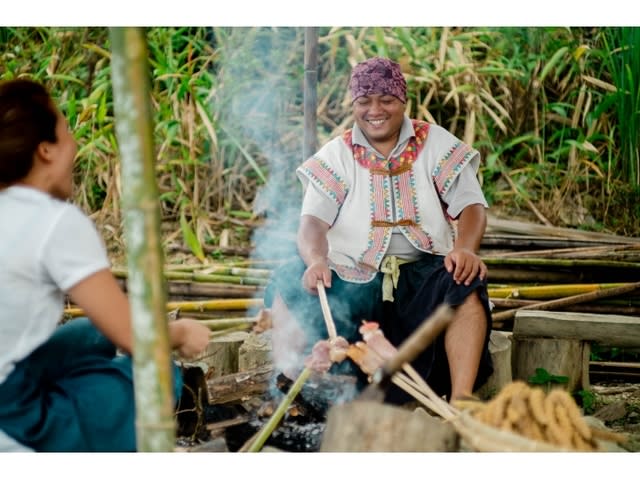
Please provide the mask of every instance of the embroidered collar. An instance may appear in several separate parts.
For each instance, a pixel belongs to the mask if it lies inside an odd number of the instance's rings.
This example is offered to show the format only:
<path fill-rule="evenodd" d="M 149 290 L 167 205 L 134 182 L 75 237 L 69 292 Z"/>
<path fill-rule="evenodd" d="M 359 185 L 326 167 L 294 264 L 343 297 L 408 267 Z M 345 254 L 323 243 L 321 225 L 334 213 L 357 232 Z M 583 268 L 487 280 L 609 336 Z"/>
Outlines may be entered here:
<path fill-rule="evenodd" d="M 421 149 L 427 137 L 429 128 L 429 123 L 416 120 L 411 120 L 405 117 L 405 122 L 402 127 L 399 144 L 407 140 L 408 135 L 408 140 L 405 147 L 398 155 L 389 157 L 388 159 L 380 156 L 368 143 L 365 138 L 363 141 L 366 145 L 355 143 L 353 139 L 354 133 L 353 129 L 346 131 L 343 135 L 343 140 L 348 147 L 352 150 L 354 158 L 359 164 L 368 169 L 380 169 L 387 170 L 391 172 L 397 170 L 412 164 L 416 160 L 418 153 Z M 356 137 L 365 136 L 358 130 L 356 124 Z M 408 125 L 409 128 L 404 128 Z"/>

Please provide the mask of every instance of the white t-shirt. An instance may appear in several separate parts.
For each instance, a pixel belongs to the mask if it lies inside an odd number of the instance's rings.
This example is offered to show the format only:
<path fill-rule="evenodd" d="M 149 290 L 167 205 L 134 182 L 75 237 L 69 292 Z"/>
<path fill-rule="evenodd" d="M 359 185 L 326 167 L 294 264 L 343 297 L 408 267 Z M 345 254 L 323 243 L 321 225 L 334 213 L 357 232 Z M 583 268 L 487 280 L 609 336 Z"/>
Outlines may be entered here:
<path fill-rule="evenodd" d="M 79 208 L 69 203 L 58 200 L 38 190 L 26 187 L 12 186 L 0 192 L 0 383 L 4 381 L 13 369 L 15 364 L 26 357 L 51 336 L 62 316 L 65 292 L 82 280 L 99 271 L 110 267 L 104 244 L 93 223 Z"/>

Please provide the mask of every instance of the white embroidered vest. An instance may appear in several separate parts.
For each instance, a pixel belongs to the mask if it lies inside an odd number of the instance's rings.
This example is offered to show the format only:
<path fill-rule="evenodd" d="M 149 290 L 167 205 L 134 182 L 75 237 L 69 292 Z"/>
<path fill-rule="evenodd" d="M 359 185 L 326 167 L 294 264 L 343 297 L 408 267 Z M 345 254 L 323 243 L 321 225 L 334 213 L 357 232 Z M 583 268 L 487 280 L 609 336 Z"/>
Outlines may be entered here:
<path fill-rule="evenodd" d="M 390 242 L 393 228 L 397 226 L 414 247 L 422 251 L 443 255 L 452 249 L 455 232 L 453 221 L 446 213 L 446 207 L 440 200 L 465 165 L 471 161 L 476 172 L 479 164 L 479 153 L 438 125 L 412 120 L 415 133 L 399 157 L 383 159 L 364 147 L 351 142 L 351 130 L 329 142 L 296 170 L 305 190 L 311 182 L 337 204 L 339 212 L 328 233 L 330 267 L 344 280 L 361 283 L 371 281 L 378 270 Z M 393 218 L 392 198 L 395 203 L 396 218 Z"/>

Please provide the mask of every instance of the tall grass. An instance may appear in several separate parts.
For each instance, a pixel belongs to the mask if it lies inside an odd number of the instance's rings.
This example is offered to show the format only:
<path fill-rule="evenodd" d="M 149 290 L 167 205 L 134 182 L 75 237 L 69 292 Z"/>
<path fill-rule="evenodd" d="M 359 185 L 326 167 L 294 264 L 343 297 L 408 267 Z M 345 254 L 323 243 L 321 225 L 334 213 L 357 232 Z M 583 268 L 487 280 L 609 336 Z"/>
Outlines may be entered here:
<path fill-rule="evenodd" d="M 352 125 L 347 84 L 351 66 L 371 55 L 385 55 L 400 61 L 409 83 L 408 114 L 438 123 L 475 146 L 483 155 L 480 177 L 491 206 L 504 215 L 527 216 L 556 225 L 639 235 L 638 188 L 638 108 L 640 58 L 635 50 L 640 41 L 638 28 L 483 27 L 479 28 L 319 27 L 318 64 L 318 141 L 322 143 Z M 188 240 L 193 246 L 248 241 L 248 228 L 230 212 L 273 213 L 297 204 L 298 186 L 292 169 L 302 160 L 303 122 L 303 28 L 164 27 L 148 29 L 157 158 L 156 166 L 167 242 Z M 76 201 L 102 225 L 106 236 L 116 244 L 121 236 L 119 162 L 113 126 L 113 107 L 110 79 L 110 46 L 106 28 L 18 28 L 0 28 L 0 79 L 26 75 L 46 82 L 59 99 L 81 147 L 76 172 Z M 269 186 L 275 183 L 282 196 L 267 195 Z"/>

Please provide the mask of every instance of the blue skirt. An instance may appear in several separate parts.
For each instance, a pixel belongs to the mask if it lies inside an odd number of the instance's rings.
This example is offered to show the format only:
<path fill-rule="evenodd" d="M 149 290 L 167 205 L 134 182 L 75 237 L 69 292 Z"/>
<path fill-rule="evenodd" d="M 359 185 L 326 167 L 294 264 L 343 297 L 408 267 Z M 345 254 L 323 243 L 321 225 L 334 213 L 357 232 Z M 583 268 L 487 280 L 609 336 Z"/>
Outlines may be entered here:
<path fill-rule="evenodd" d="M 8 377 L 0 386 L 0 429 L 20 443 L 37 451 L 60 452 L 132 452 L 136 450 L 135 418 L 135 407 L 132 360 L 130 356 L 116 355 L 116 347 L 90 323 L 88 318 L 78 318 L 58 327 L 51 338 L 18 364 Z M 174 378 L 175 398 L 179 398 L 182 388 L 182 381 L 179 369 L 174 364 Z"/>
<path fill-rule="evenodd" d="M 443 302 L 453 307 L 461 305 L 470 294 L 476 291 L 485 310 L 487 325 L 483 351 L 475 384 L 475 389 L 483 385 L 494 370 L 488 348 L 489 337 L 491 330 L 491 315 L 486 280 L 475 279 L 469 286 L 456 284 L 451 274 L 444 269 L 444 256 L 426 255 L 419 260 L 401 265 L 398 285 L 394 292 L 394 302 L 382 301 L 382 273 L 378 273 L 372 281 L 362 284 L 343 281 L 332 271 L 332 287 L 326 290 L 337 333 L 351 343 L 362 339 L 358 331 L 362 320 L 377 321 L 387 338 L 397 347 Z M 270 306 L 277 292 L 294 316 L 300 321 L 308 340 L 306 355 L 318 340 L 328 338 L 318 296 L 310 294 L 303 289 L 300 279 L 306 268 L 302 260 L 298 258 L 276 269 L 265 292 L 265 305 Z M 444 335 L 441 336 L 411 363 L 414 367 L 438 394 L 449 396 L 451 387 L 448 363 L 444 346 Z M 355 365 L 348 360 L 332 367 L 331 373 L 350 373 L 359 377 L 359 386 L 366 386 L 366 379 Z M 386 398 L 386 402 L 399 404 L 412 400 L 410 396 L 392 384 Z"/>

